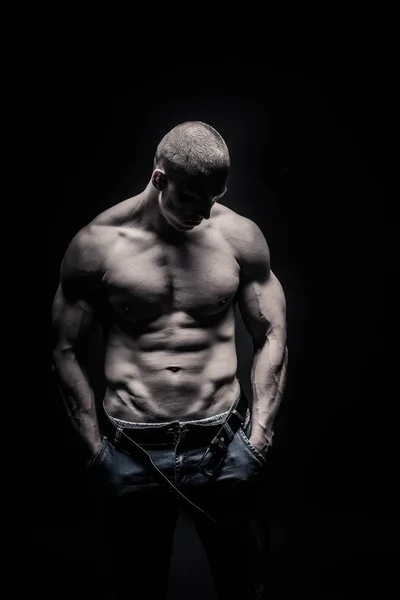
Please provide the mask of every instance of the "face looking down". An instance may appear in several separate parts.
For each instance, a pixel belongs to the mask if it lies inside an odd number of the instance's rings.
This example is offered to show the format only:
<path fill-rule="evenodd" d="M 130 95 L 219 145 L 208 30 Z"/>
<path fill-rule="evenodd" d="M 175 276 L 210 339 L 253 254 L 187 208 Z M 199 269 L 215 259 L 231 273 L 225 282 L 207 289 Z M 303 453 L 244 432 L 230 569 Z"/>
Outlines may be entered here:
<path fill-rule="evenodd" d="M 212 208 L 216 201 L 224 195 L 227 189 L 227 177 L 215 176 L 196 178 L 169 179 L 163 172 L 162 176 L 159 180 L 158 186 L 161 182 L 160 208 L 164 217 L 170 225 L 179 230 L 189 230 L 199 225 L 203 219 L 209 219 Z"/>

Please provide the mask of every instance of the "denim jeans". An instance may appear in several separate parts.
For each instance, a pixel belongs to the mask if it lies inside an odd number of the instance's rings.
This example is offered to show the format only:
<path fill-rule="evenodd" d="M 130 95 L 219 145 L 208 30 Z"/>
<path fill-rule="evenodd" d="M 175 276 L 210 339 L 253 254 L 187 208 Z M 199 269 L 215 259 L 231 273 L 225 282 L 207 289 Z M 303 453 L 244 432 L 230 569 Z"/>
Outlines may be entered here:
<path fill-rule="evenodd" d="M 160 423 L 133 423 L 113 420 L 117 425 L 134 431 L 140 444 L 150 455 L 155 464 L 181 492 L 215 519 L 213 523 L 194 511 L 191 515 L 200 540 L 207 556 L 218 599 L 258 600 L 266 598 L 266 582 L 268 539 L 267 515 L 263 498 L 265 491 L 264 479 L 266 460 L 250 442 L 250 414 L 247 410 L 246 420 L 231 441 L 216 478 L 211 480 L 198 470 L 197 465 L 227 413 L 196 421 Z M 133 445 L 132 453 L 121 450 L 115 441 L 103 436 L 101 448 L 90 466 L 90 472 L 101 489 L 104 501 L 103 522 L 106 546 L 104 561 L 104 588 L 109 590 L 107 598 L 141 598 L 162 600 L 166 594 L 173 538 L 180 509 L 179 501 L 155 480 L 151 467 L 139 459 Z M 188 599 L 193 595 L 188 589 Z"/>

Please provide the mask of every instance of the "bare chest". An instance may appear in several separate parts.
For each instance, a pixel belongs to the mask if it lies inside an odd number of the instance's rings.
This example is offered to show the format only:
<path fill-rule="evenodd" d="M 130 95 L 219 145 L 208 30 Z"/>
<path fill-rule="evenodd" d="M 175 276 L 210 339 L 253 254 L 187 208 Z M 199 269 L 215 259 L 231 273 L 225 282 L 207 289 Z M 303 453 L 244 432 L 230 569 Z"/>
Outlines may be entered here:
<path fill-rule="evenodd" d="M 219 313 L 229 305 L 236 294 L 239 283 L 239 269 L 231 248 L 220 236 L 213 234 L 176 246 L 160 242 L 154 243 L 128 239 L 121 240 L 112 254 L 103 281 L 109 304 L 116 312 L 136 321 L 151 319 L 173 311 L 183 311 L 195 317 L 204 317 Z"/>

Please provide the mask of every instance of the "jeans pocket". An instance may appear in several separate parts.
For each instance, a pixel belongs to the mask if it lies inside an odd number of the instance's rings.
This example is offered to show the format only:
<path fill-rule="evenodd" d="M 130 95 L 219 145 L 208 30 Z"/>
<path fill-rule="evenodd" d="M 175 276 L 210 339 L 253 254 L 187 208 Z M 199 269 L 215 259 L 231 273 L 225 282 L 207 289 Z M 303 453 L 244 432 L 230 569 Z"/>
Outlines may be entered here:
<path fill-rule="evenodd" d="M 250 441 L 243 429 L 239 428 L 238 432 L 239 436 L 239 439 L 247 450 L 258 463 L 260 466 L 264 466 L 266 463 L 266 459 L 261 453 Z"/>
<path fill-rule="evenodd" d="M 88 468 L 93 468 L 100 463 L 104 455 L 107 443 L 107 438 L 106 436 L 102 436 L 101 446 L 100 447 L 98 451 L 92 458 L 88 465 Z"/>

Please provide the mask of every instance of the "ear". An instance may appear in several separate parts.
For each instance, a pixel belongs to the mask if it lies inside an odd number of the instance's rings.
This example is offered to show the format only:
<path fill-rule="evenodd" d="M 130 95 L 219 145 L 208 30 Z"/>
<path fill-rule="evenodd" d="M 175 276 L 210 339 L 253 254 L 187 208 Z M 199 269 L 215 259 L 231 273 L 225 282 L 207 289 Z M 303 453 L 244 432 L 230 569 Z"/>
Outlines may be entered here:
<path fill-rule="evenodd" d="M 152 177 L 152 183 L 155 188 L 159 191 L 161 191 L 165 188 L 167 181 L 167 177 L 165 173 L 160 169 L 156 168 L 153 172 Z"/>

